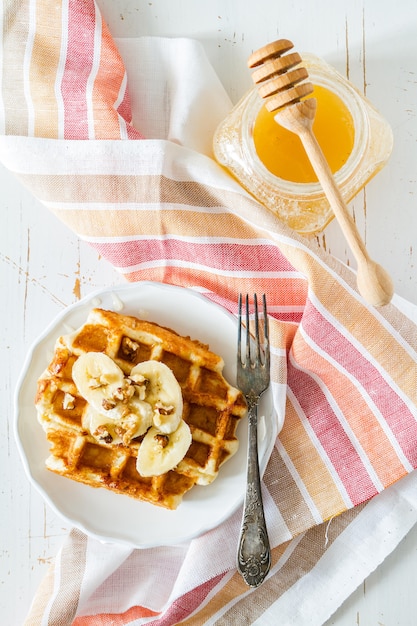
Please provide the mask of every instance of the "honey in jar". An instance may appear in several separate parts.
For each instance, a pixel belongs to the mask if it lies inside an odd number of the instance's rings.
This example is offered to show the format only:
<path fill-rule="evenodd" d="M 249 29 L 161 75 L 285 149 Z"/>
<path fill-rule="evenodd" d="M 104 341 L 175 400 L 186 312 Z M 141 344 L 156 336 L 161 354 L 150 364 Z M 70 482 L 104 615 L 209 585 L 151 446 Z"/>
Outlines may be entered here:
<path fill-rule="evenodd" d="M 270 112 L 262 105 L 253 124 L 253 140 L 256 152 L 260 160 L 271 173 L 280 178 L 298 183 L 304 183 L 317 182 L 317 177 L 298 136 L 280 125 L 275 120 L 275 112 Z M 332 172 L 335 173 L 343 167 L 353 150 L 355 133 L 353 117 L 347 107 L 339 96 L 327 88 L 320 85 L 314 85 L 314 96 L 317 101 L 317 109 L 313 125 L 313 131 Z"/>
<path fill-rule="evenodd" d="M 333 213 L 310 164 L 298 136 L 283 128 L 274 119 L 274 114 L 267 111 L 256 86 L 243 97 L 217 129 L 214 136 L 213 149 L 217 161 L 228 169 L 246 190 L 290 227 L 302 234 L 309 235 L 323 230 L 333 217 Z M 304 65 L 314 86 L 312 97 L 316 97 L 318 105 L 313 130 L 333 173 L 345 202 L 349 202 L 386 163 L 392 150 L 393 137 L 390 126 L 369 101 L 350 82 L 324 61 L 312 55 L 302 55 Z"/>

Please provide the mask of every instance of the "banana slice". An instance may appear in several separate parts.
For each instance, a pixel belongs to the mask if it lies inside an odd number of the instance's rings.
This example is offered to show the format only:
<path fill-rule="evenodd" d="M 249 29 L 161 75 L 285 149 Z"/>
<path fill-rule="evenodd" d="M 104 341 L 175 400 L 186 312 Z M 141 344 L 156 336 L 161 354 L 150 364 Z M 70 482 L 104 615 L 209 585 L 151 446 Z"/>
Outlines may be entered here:
<path fill-rule="evenodd" d="M 147 402 L 139 399 L 134 396 L 128 403 L 126 412 L 120 419 L 121 425 L 127 428 L 128 433 L 130 432 L 134 433 L 131 438 L 145 434 L 148 429 L 152 426 L 153 420 L 153 411 L 151 405 Z M 133 424 L 130 430 L 129 428 L 129 424 Z"/>
<path fill-rule="evenodd" d="M 184 457 L 192 441 L 192 437 L 190 429 L 187 423 L 181 419 L 177 429 L 173 432 L 168 434 L 161 432 L 157 427 L 151 427 L 145 436 L 139 448 L 136 467 L 139 474 L 144 477 L 157 476 L 165 473 L 173 469 Z"/>
<path fill-rule="evenodd" d="M 88 405 L 83 416 L 83 428 L 89 431 L 94 438 L 100 443 L 104 443 L 113 446 L 121 443 L 127 446 L 134 438 L 144 434 L 148 429 L 152 423 L 152 412 L 148 417 L 131 412 L 127 412 L 120 420 L 110 420 L 108 415 L 104 415 L 95 410 L 91 405 Z"/>
<path fill-rule="evenodd" d="M 128 386 L 121 368 L 106 354 L 94 352 L 89 352 L 81 355 L 75 362 L 72 369 L 72 375 L 79 392 L 96 411 L 101 412 L 113 409 L 117 403 L 124 399 Z"/>
<path fill-rule="evenodd" d="M 173 373 L 170 368 L 161 362 L 151 360 L 139 363 L 132 369 L 129 377 L 142 391 L 139 390 L 139 397 L 143 399 L 151 405 L 154 411 L 154 415 L 153 422 L 156 428 L 162 433 L 169 434 L 174 432 L 178 427 L 182 419 L 183 407 L 183 401 L 181 388 Z"/>
<path fill-rule="evenodd" d="M 100 443 L 112 445 L 120 444 L 129 445 L 132 439 L 144 434 L 152 424 L 153 412 L 151 406 L 147 403 L 135 398 L 127 405 L 123 407 L 124 412 L 119 415 L 116 419 L 112 419 L 109 415 L 98 412 L 92 405 L 88 404 L 84 413 L 82 425 L 84 429 L 88 430 L 95 439 Z"/>
<path fill-rule="evenodd" d="M 116 431 L 117 422 L 113 421 L 107 416 L 99 412 L 89 404 L 88 404 L 83 415 L 82 424 L 83 428 L 88 431 L 99 443 L 112 444 L 118 444 L 123 442 L 120 436 Z"/>

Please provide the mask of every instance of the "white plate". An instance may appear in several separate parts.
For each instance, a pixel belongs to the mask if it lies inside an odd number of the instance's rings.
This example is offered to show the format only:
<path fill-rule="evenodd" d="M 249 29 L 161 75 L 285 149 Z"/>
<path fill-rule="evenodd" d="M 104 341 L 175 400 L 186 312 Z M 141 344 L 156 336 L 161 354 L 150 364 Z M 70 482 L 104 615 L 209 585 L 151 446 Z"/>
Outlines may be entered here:
<path fill-rule="evenodd" d="M 48 444 L 43 431 L 37 420 L 34 402 L 37 380 L 51 359 L 57 337 L 84 324 L 91 307 L 99 307 L 141 317 L 169 327 L 182 334 L 209 344 L 211 350 L 222 356 L 225 363 L 224 376 L 234 386 L 236 378 L 236 348 L 237 322 L 235 317 L 193 290 L 156 283 L 142 282 L 115 287 L 111 290 L 95 293 L 68 308 L 53 321 L 33 346 L 28 356 L 17 388 L 15 432 L 22 459 L 29 478 L 55 512 L 72 525 L 103 541 L 121 543 L 140 548 L 178 544 L 191 539 L 215 527 L 233 513 L 243 502 L 246 477 L 247 423 L 244 419 L 238 426 L 237 435 L 240 443 L 238 451 L 221 469 L 218 478 L 208 487 L 194 486 L 174 512 L 102 489 L 95 489 L 54 474 L 45 468 L 45 460 L 48 455 Z M 273 410 L 272 394 L 267 392 L 262 399 L 260 410 L 259 446 L 261 472 L 265 468 L 278 432 L 277 420 Z"/>

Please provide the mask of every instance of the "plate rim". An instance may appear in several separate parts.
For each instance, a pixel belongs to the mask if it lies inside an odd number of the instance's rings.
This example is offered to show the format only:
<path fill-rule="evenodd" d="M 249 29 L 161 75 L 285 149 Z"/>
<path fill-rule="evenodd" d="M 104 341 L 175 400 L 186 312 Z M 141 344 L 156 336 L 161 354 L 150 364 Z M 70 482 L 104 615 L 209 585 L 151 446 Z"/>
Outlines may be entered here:
<path fill-rule="evenodd" d="M 205 306 L 211 307 L 224 316 L 237 327 L 237 317 L 220 304 L 211 300 L 205 296 L 204 291 L 198 291 L 188 287 L 151 281 L 138 281 L 95 290 L 78 301 L 67 306 L 55 316 L 32 342 L 25 357 L 16 384 L 14 396 L 14 406 L 13 427 L 15 440 L 24 470 L 31 484 L 59 518 L 79 529 L 89 536 L 102 542 L 125 545 L 139 549 L 145 549 L 155 547 L 179 545 L 198 537 L 220 525 L 235 513 L 243 503 L 244 492 L 234 503 L 231 507 L 217 517 L 215 523 L 209 521 L 205 524 L 200 524 L 192 533 L 185 531 L 174 540 L 142 541 L 140 535 L 136 540 L 118 535 L 113 537 L 107 532 L 102 532 L 92 529 L 90 524 L 82 522 L 73 511 L 71 515 L 62 511 L 44 485 L 40 484 L 36 478 L 19 431 L 22 425 L 22 409 L 19 403 L 37 349 L 40 349 L 42 343 L 47 341 L 54 329 L 64 322 L 74 311 L 89 305 L 90 308 L 99 307 L 101 303 L 93 301 L 115 295 L 117 298 L 127 291 L 132 292 L 145 288 L 175 291 L 197 298 Z M 269 417 L 271 440 L 275 442 L 278 432 L 278 421 L 275 408 L 272 403 Z M 273 444 L 269 444 L 263 454 L 261 471 L 264 471 L 273 448 Z M 139 505 L 156 506 L 142 501 L 137 501 Z M 92 487 L 78 483 L 76 484 L 87 489 Z M 230 381 L 234 386 L 236 381 Z M 48 363 L 45 359 L 45 368 Z"/>

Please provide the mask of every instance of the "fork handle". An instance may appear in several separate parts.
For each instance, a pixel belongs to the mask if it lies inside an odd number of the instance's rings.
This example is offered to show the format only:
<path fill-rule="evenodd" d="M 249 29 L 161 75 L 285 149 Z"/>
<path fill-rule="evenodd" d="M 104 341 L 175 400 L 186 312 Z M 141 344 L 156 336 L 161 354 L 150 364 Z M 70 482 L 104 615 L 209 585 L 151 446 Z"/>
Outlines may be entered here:
<path fill-rule="evenodd" d="M 271 563 L 270 547 L 264 514 L 258 458 L 257 409 L 259 398 L 247 398 L 248 404 L 248 440 L 247 483 L 242 524 L 237 556 L 237 566 L 246 583 L 252 587 L 258 587 L 263 581 L 269 571 Z"/>

